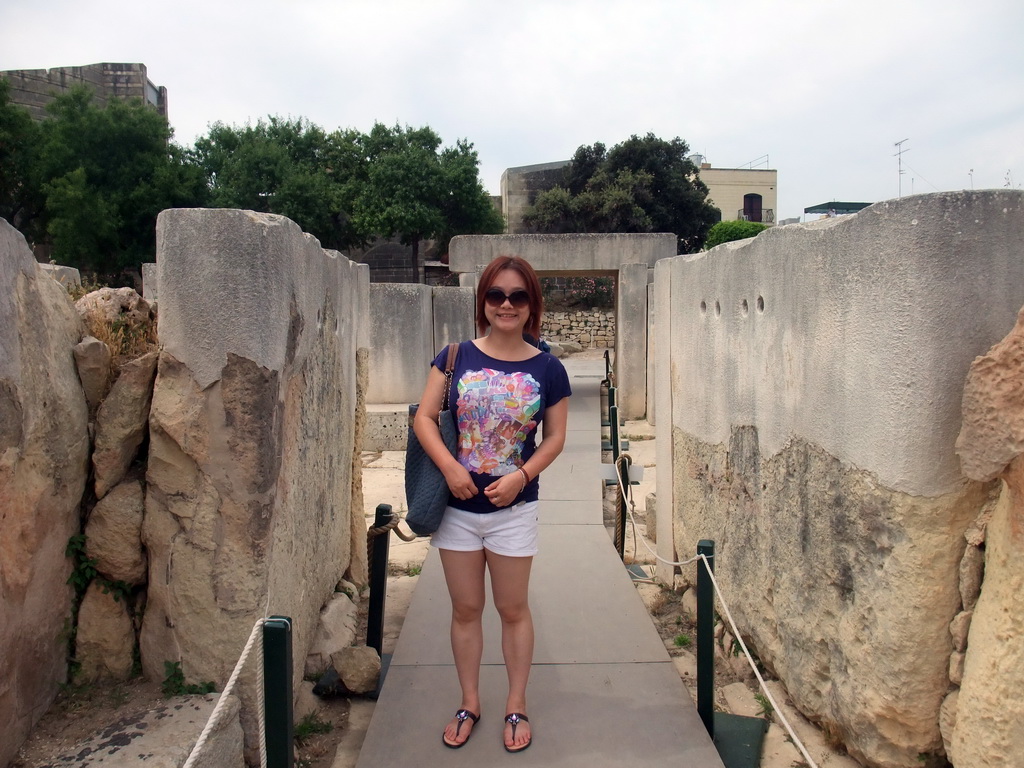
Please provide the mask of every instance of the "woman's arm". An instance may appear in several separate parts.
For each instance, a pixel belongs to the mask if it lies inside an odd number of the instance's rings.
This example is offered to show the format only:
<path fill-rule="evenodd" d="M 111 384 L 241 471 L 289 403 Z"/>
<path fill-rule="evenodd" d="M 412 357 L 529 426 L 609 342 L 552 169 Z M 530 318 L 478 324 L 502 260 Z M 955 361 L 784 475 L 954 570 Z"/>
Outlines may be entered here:
<path fill-rule="evenodd" d="M 460 499 L 468 499 L 476 495 L 477 489 L 468 471 L 450 454 L 441 437 L 438 425 L 438 415 L 441 409 L 444 394 L 445 374 L 432 365 L 428 378 L 413 424 L 414 431 L 424 450 L 442 472 L 453 495 Z"/>
<path fill-rule="evenodd" d="M 568 407 L 568 396 L 557 403 L 546 408 L 542 424 L 543 428 L 543 439 L 531 457 L 523 466 L 531 481 L 535 478 L 554 461 L 563 449 L 566 435 Z M 494 506 L 503 507 L 510 505 L 524 488 L 525 479 L 519 471 L 501 477 L 489 485 L 485 490 L 485 494 Z"/>

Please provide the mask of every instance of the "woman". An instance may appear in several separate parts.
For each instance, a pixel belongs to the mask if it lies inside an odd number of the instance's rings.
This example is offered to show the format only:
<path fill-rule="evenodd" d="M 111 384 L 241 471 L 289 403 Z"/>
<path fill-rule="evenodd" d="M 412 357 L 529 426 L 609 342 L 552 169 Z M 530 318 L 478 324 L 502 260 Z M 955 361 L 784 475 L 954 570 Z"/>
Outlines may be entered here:
<path fill-rule="evenodd" d="M 466 744 L 480 714 L 479 677 L 483 646 L 482 613 L 485 602 L 485 568 L 490 572 L 493 600 L 501 620 L 503 656 L 509 680 L 503 743 L 507 752 L 520 752 L 531 745 L 532 733 L 527 714 L 526 690 L 533 655 L 534 631 L 528 600 L 529 575 L 537 546 L 538 475 L 561 453 L 565 438 L 570 387 L 564 367 L 555 357 L 526 342 L 524 333 L 539 339 L 543 300 L 537 275 L 528 263 L 518 256 L 498 256 L 481 274 L 476 299 L 476 321 L 480 337 L 460 344 L 452 382 L 450 407 L 455 410 L 459 434 L 458 457 L 451 457 L 440 438 L 437 422 L 444 391 L 447 348 L 435 357 L 413 426 L 419 441 L 446 478 L 450 492 L 448 508 L 430 544 L 438 548 L 452 604 L 451 643 L 462 694 L 461 706 L 443 733 L 444 744 L 455 749 Z M 543 441 L 536 445 L 536 429 L 543 419 Z"/>

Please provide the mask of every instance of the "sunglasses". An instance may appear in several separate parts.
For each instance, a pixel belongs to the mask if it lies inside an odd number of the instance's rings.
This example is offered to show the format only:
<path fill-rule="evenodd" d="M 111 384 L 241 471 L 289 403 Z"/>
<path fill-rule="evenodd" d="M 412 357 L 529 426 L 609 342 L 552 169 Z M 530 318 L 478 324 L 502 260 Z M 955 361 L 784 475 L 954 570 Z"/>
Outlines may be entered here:
<path fill-rule="evenodd" d="M 530 302 L 530 296 L 528 292 L 524 290 L 515 290 L 509 295 L 496 288 L 490 288 L 485 292 L 484 297 L 486 304 L 494 308 L 499 307 L 507 300 L 513 308 L 520 309 L 527 307 Z"/>

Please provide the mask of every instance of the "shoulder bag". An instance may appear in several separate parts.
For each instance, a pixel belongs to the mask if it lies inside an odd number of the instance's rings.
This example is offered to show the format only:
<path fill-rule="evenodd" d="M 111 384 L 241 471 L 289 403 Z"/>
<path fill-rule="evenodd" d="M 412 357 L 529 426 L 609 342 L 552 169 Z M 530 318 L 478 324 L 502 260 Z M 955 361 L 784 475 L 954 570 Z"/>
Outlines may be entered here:
<path fill-rule="evenodd" d="M 413 424 L 419 404 L 411 404 L 409 409 L 407 448 L 405 466 L 405 484 L 407 507 L 406 523 L 414 533 L 420 536 L 428 536 L 438 529 L 448 501 L 450 492 L 443 474 L 423 448 L 415 434 Z M 445 385 L 441 408 L 438 415 L 438 424 L 442 440 L 451 454 L 455 457 L 457 446 L 457 430 L 455 420 L 449 406 L 451 383 L 459 347 L 458 343 L 451 343 L 448 348 L 445 372 Z"/>

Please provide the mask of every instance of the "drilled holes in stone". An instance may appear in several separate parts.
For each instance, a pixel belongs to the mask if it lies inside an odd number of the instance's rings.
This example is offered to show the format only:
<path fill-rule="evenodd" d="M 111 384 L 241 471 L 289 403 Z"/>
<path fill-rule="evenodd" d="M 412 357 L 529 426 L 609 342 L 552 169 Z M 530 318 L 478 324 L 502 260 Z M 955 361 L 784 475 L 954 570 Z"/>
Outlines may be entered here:
<path fill-rule="evenodd" d="M 707 305 L 706 301 L 702 300 L 700 303 L 700 312 L 702 316 L 706 315 L 707 309 Z"/>
<path fill-rule="evenodd" d="M 718 318 L 721 314 L 721 307 L 720 302 L 716 299 L 715 306 L 715 314 Z"/>
<path fill-rule="evenodd" d="M 757 310 L 760 314 L 764 312 L 765 305 L 763 296 L 758 296 L 756 302 Z"/>
<path fill-rule="evenodd" d="M 741 303 L 741 312 L 744 317 L 748 316 L 749 311 L 749 307 L 747 299 L 743 299 Z"/>

